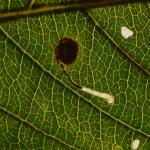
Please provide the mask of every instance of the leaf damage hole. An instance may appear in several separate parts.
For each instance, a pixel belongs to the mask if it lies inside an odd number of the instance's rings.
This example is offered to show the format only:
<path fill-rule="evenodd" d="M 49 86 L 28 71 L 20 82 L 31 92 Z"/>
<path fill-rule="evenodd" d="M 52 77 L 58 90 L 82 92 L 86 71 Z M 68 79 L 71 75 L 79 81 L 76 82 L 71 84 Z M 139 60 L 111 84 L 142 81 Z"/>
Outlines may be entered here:
<path fill-rule="evenodd" d="M 124 27 L 121 27 L 121 34 L 124 38 L 125 39 L 126 39 L 132 36 L 133 35 L 133 31 L 126 27 L 127 26 L 122 26 Z"/>
<path fill-rule="evenodd" d="M 137 150 L 139 146 L 140 142 L 140 140 L 139 139 L 135 139 L 132 143 L 131 147 L 132 149 L 133 150 Z"/>
<path fill-rule="evenodd" d="M 111 94 L 99 92 L 91 89 L 89 88 L 83 87 L 72 80 L 68 73 L 66 71 L 66 65 L 69 65 L 74 62 L 78 54 L 79 49 L 78 44 L 76 41 L 70 38 L 64 38 L 60 40 L 57 45 L 55 49 L 55 53 L 57 61 L 57 62 L 60 66 L 62 69 L 64 73 L 68 78 L 69 82 L 75 87 L 80 90 L 84 92 L 86 92 L 94 96 L 97 96 L 104 99 L 109 103 L 107 104 L 113 104 L 114 102 L 114 98 Z"/>

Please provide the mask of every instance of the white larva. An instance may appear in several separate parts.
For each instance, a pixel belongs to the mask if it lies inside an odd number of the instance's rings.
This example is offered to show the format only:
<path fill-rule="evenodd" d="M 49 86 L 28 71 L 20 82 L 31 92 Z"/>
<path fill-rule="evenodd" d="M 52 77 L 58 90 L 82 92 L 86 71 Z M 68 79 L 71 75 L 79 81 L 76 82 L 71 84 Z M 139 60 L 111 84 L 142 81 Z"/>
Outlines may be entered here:
<path fill-rule="evenodd" d="M 85 87 L 84 88 L 83 86 L 81 90 L 95 96 L 97 96 L 104 99 L 109 103 L 107 104 L 113 104 L 114 102 L 114 97 L 111 95 L 107 93 L 104 93 L 93 90 Z"/>

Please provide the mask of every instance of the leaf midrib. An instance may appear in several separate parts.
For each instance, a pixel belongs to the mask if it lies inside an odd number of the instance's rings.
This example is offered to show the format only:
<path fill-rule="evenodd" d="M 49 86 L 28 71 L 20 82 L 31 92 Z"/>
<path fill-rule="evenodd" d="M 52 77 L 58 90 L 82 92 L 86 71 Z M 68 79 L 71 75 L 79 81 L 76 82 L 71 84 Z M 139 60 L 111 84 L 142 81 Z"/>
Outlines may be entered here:
<path fill-rule="evenodd" d="M 19 18 L 19 17 L 32 15 L 37 14 L 39 14 L 49 12 L 65 10 L 78 9 L 86 9 L 86 10 L 90 8 L 94 8 L 102 6 L 110 6 L 118 4 L 131 3 L 139 3 L 137 2 L 144 3 L 148 1 L 146 0 L 133 0 L 135 1 L 127 0 L 113 0 L 109 1 L 103 0 L 99 0 L 101 1 L 86 2 L 80 3 L 82 2 L 71 3 L 67 3 L 63 4 L 63 2 L 60 6 L 60 4 L 56 5 L 51 5 L 49 6 L 48 4 L 42 7 L 39 6 L 39 8 L 35 8 L 33 9 L 32 7 L 34 3 L 30 2 L 33 3 L 29 5 L 28 9 L 24 10 L 24 8 L 20 8 L 20 11 L 11 11 L 4 13 L 6 12 L 1 12 L 0 15 L 0 19 L 9 19 L 15 17 Z"/>

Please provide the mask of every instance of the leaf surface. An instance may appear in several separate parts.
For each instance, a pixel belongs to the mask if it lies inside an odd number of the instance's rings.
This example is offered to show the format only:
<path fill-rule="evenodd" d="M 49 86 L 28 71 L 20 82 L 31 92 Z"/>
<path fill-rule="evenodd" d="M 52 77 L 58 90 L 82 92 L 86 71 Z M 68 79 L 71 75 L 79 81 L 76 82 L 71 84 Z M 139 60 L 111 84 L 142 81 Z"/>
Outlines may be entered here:
<path fill-rule="evenodd" d="M 144 149 L 148 150 L 150 147 L 150 111 L 149 51 L 149 20 L 148 15 L 150 10 L 148 3 L 141 4 L 136 4 L 120 5 L 105 7 L 95 8 L 88 10 L 77 10 L 71 9 L 67 11 L 53 12 L 46 14 L 27 16 L 23 18 L 15 19 L 5 22 L 1 22 L 0 27 L 0 114 L 0 143 L 3 149 L 95 149 L 114 150 L 131 149 L 131 143 L 136 139 L 140 139 L 140 144 L 139 149 Z M 67 72 L 74 81 L 81 85 L 98 91 L 110 93 L 114 96 L 115 100 L 113 105 L 109 105 L 105 100 L 85 93 L 73 87 L 70 83 L 55 59 L 54 50 L 59 40 L 64 37 L 70 37 L 77 41 L 79 45 L 79 54 L 75 62 L 66 68 Z M 131 27 L 134 32 L 133 37 L 126 39 L 122 39 L 120 31 L 121 26 L 126 26 Z M 15 6 L 22 7 L 18 4 L 10 6 Z M 3 4 L 2 10 L 6 8 Z M 49 5 L 53 3 L 49 1 Z M 143 40 L 143 44 L 139 43 Z"/>

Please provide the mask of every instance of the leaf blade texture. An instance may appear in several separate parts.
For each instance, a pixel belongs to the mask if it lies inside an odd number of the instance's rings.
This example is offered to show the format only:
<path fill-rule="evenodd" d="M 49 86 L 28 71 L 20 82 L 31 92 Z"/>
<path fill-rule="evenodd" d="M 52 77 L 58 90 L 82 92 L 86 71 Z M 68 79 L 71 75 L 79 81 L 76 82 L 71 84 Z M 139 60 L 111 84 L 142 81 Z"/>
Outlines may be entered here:
<path fill-rule="evenodd" d="M 113 150 L 131 149 L 132 140 L 139 139 L 140 141 L 139 149 L 148 149 L 150 146 L 150 92 L 149 69 L 149 34 L 149 18 L 148 20 L 149 7 L 149 3 L 141 4 L 136 4 L 120 5 L 96 8 L 88 10 L 71 10 L 38 15 L 25 17 L 4 22 L 0 24 L 0 92 L 0 126 L 0 143 L 3 149 L 96 149 Z M 74 81 L 83 86 L 103 92 L 111 93 L 115 99 L 114 104 L 110 106 L 102 99 L 92 96 L 73 87 L 70 83 L 55 59 L 54 50 L 59 40 L 65 37 L 70 37 L 76 40 L 79 45 L 79 54 L 74 63 L 66 67 L 66 70 Z M 125 40 L 121 36 L 121 26 L 130 26 L 134 33 L 132 37 Z M 129 54 L 134 61 L 127 57 L 120 49 L 120 47 L 128 54 Z M 25 6 L 23 2 L 15 5 L 9 5 L 18 7 Z M 35 4 L 40 2 L 35 0 Z M 143 40 L 143 44 L 139 41 Z M 144 69 L 139 67 L 140 66 L 144 67 Z M 134 62 L 135 60 L 139 66 Z"/>

